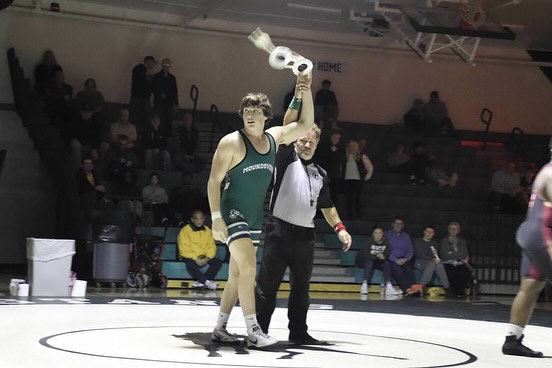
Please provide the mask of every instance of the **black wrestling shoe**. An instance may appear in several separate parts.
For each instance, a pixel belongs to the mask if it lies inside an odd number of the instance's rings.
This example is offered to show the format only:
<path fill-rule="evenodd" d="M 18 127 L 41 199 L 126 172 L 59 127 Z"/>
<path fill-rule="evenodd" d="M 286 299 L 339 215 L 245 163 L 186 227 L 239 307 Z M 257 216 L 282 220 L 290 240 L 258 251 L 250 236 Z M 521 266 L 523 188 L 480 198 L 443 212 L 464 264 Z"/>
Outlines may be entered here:
<path fill-rule="evenodd" d="M 522 344 L 523 334 L 518 340 L 515 335 L 511 335 L 506 337 L 505 342 L 502 347 L 502 353 L 506 355 L 525 356 L 525 357 L 542 358 L 544 353 L 534 351 L 527 347 Z"/>
<path fill-rule="evenodd" d="M 314 338 L 307 333 L 305 332 L 304 334 L 298 335 L 299 336 L 290 334 L 288 340 L 293 343 L 297 345 L 322 345 L 327 344 L 326 342 L 318 340 Z"/>

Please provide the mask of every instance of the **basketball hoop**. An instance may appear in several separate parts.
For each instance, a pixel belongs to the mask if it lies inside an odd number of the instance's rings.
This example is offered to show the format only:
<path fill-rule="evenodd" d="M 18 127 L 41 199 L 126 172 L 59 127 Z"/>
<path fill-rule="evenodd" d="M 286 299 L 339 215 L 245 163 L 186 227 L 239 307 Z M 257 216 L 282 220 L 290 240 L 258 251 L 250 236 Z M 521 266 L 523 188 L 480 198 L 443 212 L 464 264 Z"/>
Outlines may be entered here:
<path fill-rule="evenodd" d="M 467 4 L 460 2 L 458 10 L 460 15 L 460 27 L 465 30 L 477 29 L 485 23 L 486 19 L 486 12 L 483 8 L 482 0 L 469 0 Z"/>

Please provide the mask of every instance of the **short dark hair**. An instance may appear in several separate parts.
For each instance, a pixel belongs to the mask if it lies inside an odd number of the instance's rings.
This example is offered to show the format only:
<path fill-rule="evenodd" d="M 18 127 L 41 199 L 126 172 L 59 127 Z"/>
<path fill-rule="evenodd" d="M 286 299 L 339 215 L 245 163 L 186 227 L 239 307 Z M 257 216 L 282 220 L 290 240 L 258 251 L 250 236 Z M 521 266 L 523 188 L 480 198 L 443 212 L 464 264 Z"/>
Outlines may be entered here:
<path fill-rule="evenodd" d="M 384 228 L 383 227 L 379 225 L 375 225 L 374 227 L 373 225 L 372 232 L 376 230 L 376 229 L 380 229 L 380 230 L 384 231 Z"/>
<path fill-rule="evenodd" d="M 326 79 L 322 81 L 322 85 L 327 85 L 325 84 L 331 85 L 332 83 L 330 80 Z"/>
<path fill-rule="evenodd" d="M 428 228 L 430 228 L 434 230 L 435 232 L 435 227 L 431 224 L 429 224 L 425 226 L 424 229 L 424 230 Z"/>
<path fill-rule="evenodd" d="M 273 117 L 272 107 L 270 102 L 266 94 L 260 93 L 248 93 L 242 100 L 238 113 L 240 117 L 243 117 L 243 111 L 245 107 L 261 107 L 263 111 L 263 115 L 267 118 L 267 122 L 271 120 Z"/>
<path fill-rule="evenodd" d="M 161 179 L 158 173 L 156 172 L 151 172 L 149 176 L 149 180 L 151 181 L 151 180 L 155 175 L 157 178 L 159 182 Z"/>
<path fill-rule="evenodd" d="M 439 95 L 438 91 L 434 90 L 430 93 L 430 96 L 434 96 L 439 97 Z"/>
<path fill-rule="evenodd" d="M 397 221 L 395 220 L 400 220 L 404 223 L 405 222 L 403 217 L 397 216 L 396 215 L 393 219 L 393 222 Z"/>

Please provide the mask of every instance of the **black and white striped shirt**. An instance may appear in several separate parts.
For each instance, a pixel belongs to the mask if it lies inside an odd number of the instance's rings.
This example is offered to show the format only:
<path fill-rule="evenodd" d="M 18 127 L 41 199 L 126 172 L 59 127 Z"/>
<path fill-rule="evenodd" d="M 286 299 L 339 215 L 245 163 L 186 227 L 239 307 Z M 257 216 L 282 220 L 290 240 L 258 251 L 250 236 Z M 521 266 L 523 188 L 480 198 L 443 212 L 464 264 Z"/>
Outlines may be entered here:
<path fill-rule="evenodd" d="M 330 208 L 335 207 L 330 197 L 328 177 L 324 169 L 317 165 L 311 160 L 305 161 L 300 158 L 295 150 L 294 143 L 287 146 L 280 144 L 276 159 L 273 190 L 270 201 L 270 211 L 272 215 L 288 223 L 304 227 L 314 228 L 314 218 L 317 208 Z"/>

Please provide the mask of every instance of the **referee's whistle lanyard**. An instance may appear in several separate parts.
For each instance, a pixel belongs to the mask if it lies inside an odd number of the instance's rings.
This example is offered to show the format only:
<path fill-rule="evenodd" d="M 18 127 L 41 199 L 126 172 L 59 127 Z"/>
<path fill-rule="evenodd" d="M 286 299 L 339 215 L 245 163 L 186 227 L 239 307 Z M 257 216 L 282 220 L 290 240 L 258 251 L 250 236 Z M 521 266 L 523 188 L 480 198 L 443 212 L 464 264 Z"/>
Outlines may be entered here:
<path fill-rule="evenodd" d="M 314 205 L 314 200 L 312 194 L 312 187 L 311 183 L 310 174 L 307 167 L 308 164 L 304 164 L 306 163 L 302 160 L 301 159 L 301 163 L 306 173 L 308 181 L 309 187 L 310 206 L 313 207 Z"/>

